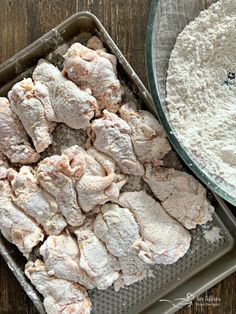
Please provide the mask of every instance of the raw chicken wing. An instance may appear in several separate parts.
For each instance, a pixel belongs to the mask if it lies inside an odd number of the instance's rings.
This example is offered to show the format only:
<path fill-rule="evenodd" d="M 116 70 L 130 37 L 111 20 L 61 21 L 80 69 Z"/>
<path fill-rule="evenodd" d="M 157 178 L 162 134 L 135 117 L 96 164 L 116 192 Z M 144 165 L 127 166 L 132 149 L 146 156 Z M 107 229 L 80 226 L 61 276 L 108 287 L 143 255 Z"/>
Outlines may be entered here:
<path fill-rule="evenodd" d="M 65 232 L 61 234 L 56 236 L 53 235 L 49 236 L 40 248 L 40 254 L 42 255 L 49 274 L 54 275 L 58 278 L 76 282 L 82 285 L 88 289 L 93 289 L 96 285 L 95 280 L 89 277 L 87 273 L 81 268 L 79 264 L 80 258 L 80 254 L 78 244 L 76 240 L 67 232 L 66 234 Z"/>
<path fill-rule="evenodd" d="M 123 173 L 137 175 L 144 175 L 144 169 L 141 163 L 138 161 L 134 151 L 130 135 L 131 133 L 131 129 L 127 123 L 116 115 L 116 114 L 108 112 L 107 110 L 102 111 L 104 114 L 102 118 L 94 120 L 91 125 L 92 130 L 95 134 L 95 138 L 94 145 L 98 150 L 106 154 L 115 160 L 118 165 L 121 169 Z"/>
<path fill-rule="evenodd" d="M 109 253 L 105 246 L 95 235 L 91 228 L 86 226 L 84 226 L 79 228 L 74 231 L 77 237 L 79 246 L 80 254 L 80 266 L 91 278 L 95 280 L 98 289 L 104 290 L 111 286 L 120 276 L 119 272 L 120 268 L 119 264 L 116 258 Z"/>
<path fill-rule="evenodd" d="M 106 109 L 113 112 L 117 112 L 120 106 L 121 100 L 122 102 L 123 89 L 118 79 L 114 68 L 114 64 L 110 59 L 114 60 L 114 57 L 110 58 L 107 57 L 108 54 L 102 51 L 95 51 L 88 48 L 79 43 L 76 43 L 71 46 L 66 54 L 65 53 L 64 71 L 67 75 L 69 79 L 73 81 L 83 89 L 89 89 L 92 91 L 92 95 L 96 98 L 100 109 Z"/>
<path fill-rule="evenodd" d="M 4 154 L 0 151 L 0 180 L 2 179 L 6 179 L 8 175 L 8 171 L 9 167 L 10 167 L 6 158 Z"/>
<path fill-rule="evenodd" d="M 86 168 L 85 172 L 77 182 L 76 184 L 76 188 L 78 196 L 78 201 L 83 211 L 88 212 L 95 209 L 98 205 L 102 205 L 109 201 L 114 201 L 118 200 L 120 190 L 126 182 L 127 178 L 123 175 L 115 173 L 116 167 L 115 162 L 107 156 L 97 151 L 95 148 L 91 147 L 85 154 Z"/>
<path fill-rule="evenodd" d="M 26 214 L 35 219 L 38 223 L 42 225 L 44 229 L 47 234 L 58 234 L 65 228 L 66 224 L 65 220 L 62 216 L 58 211 L 58 207 L 56 203 L 54 198 L 40 187 L 35 176 L 31 167 L 27 166 L 23 166 L 18 173 L 14 170 L 9 171 L 8 177 L 11 183 L 14 194 L 13 200 L 15 204 L 21 208 Z"/>
<path fill-rule="evenodd" d="M 40 60 L 33 73 L 33 78 L 35 82 L 36 94 L 43 104 L 45 109 L 45 116 L 50 121 L 60 122 L 64 123 L 70 127 L 76 129 L 82 129 L 86 128 L 98 108 L 96 100 L 93 96 L 82 90 L 74 83 L 64 77 L 58 68 L 44 60 Z"/>
<path fill-rule="evenodd" d="M 121 268 L 122 274 L 117 283 L 115 283 L 115 289 L 118 290 L 120 286 L 129 285 L 142 279 L 143 279 L 146 274 L 147 265 L 140 259 L 136 251 L 133 247 L 136 241 L 140 238 L 139 231 L 139 227 L 129 209 L 123 208 L 116 204 L 107 203 L 101 207 L 101 212 L 97 216 L 94 223 L 94 232 L 97 237 L 106 244 L 107 248 L 111 254 L 117 257 Z"/>
<path fill-rule="evenodd" d="M 78 146 L 74 146 L 64 151 L 61 156 L 57 155 L 46 158 L 40 163 L 37 172 L 37 178 L 42 187 L 49 193 L 54 196 L 57 203 L 60 211 L 66 219 L 67 223 L 73 226 L 78 226 L 82 224 L 85 217 L 82 213 L 77 201 L 77 197 L 75 187 L 75 181 L 73 177 L 74 176 L 78 179 L 80 171 L 82 174 L 85 166 L 83 163 L 84 159 L 78 160 L 76 161 L 73 159 L 81 153 L 83 156 L 84 152 L 83 149 L 79 148 Z M 76 168 L 73 168 L 73 161 L 76 165 Z"/>
<path fill-rule="evenodd" d="M 135 241 L 139 239 L 139 227 L 135 220 L 133 215 L 129 209 L 120 207 L 119 205 L 115 204 L 108 203 L 101 207 L 101 213 L 97 215 L 94 224 L 94 232 L 96 236 L 106 244 L 107 248 L 114 256 L 118 257 L 126 255 L 128 250 L 131 248 Z"/>
<path fill-rule="evenodd" d="M 92 36 L 88 41 L 86 46 L 89 48 L 93 50 L 96 50 L 96 52 L 98 55 L 108 59 L 112 64 L 114 72 L 117 73 L 116 66 L 117 68 L 117 60 L 116 56 L 109 53 L 107 53 L 107 50 L 104 46 L 101 40 L 96 36 Z"/>
<path fill-rule="evenodd" d="M 16 245 L 21 252 L 27 257 L 32 250 L 39 242 L 43 240 L 44 236 L 41 229 L 37 226 L 35 222 L 32 220 L 15 205 L 12 201 L 12 191 L 9 182 L 6 180 L 0 180 L 0 228 L 1 232 L 6 239 L 10 242 Z"/>
<path fill-rule="evenodd" d="M 128 103 L 123 105 L 119 111 L 121 116 L 129 125 L 131 129 L 131 137 L 135 153 L 137 157 L 142 163 L 145 162 L 159 160 L 163 158 L 171 149 L 171 147 L 166 137 L 165 131 L 154 116 L 150 112 L 143 110 L 137 110 L 135 103 Z"/>
<path fill-rule="evenodd" d="M 11 162 L 16 163 L 27 164 L 36 162 L 39 160 L 40 156 L 32 147 L 28 141 L 28 136 L 24 129 L 22 124 L 15 114 L 11 111 L 10 104 L 7 98 L 0 97 L 0 150 L 9 158 Z"/>
<path fill-rule="evenodd" d="M 214 212 L 214 208 L 211 206 L 206 197 L 206 189 L 193 177 L 185 172 L 176 170 L 171 168 L 167 168 L 155 166 L 150 163 L 146 165 L 146 173 L 144 179 L 148 184 L 157 198 L 162 202 L 162 205 L 167 212 L 188 229 L 195 228 L 197 224 L 203 224 L 212 219 L 212 216 Z"/>
<path fill-rule="evenodd" d="M 125 192 L 121 194 L 119 202 L 122 206 L 130 209 L 139 225 L 141 230 L 141 240 L 136 241 L 135 246 L 140 258 L 145 262 L 151 264 L 170 264 L 174 263 L 186 253 L 189 248 L 191 240 L 189 232 L 170 216 L 166 213 L 162 206 L 144 191 L 138 192 Z"/>
<path fill-rule="evenodd" d="M 91 310 L 91 302 L 89 298 L 86 290 L 81 286 L 75 283 L 70 282 L 66 280 L 56 278 L 56 277 L 48 275 L 47 270 L 44 263 L 40 260 L 36 260 L 35 262 L 28 262 L 25 266 L 25 273 L 37 290 L 43 295 L 44 299 L 44 305 L 45 309 L 48 314 L 89 314 Z"/>
<path fill-rule="evenodd" d="M 106 51 L 106 47 L 105 49 L 104 46 L 101 40 L 96 36 L 92 36 L 88 41 L 86 46 L 89 48 L 93 50 L 101 50 Z"/>
<path fill-rule="evenodd" d="M 31 137 L 37 152 L 43 152 L 52 142 L 52 138 L 51 133 L 55 127 L 55 123 L 50 122 L 46 120 L 45 114 L 44 107 L 41 101 L 36 98 L 35 87 L 33 80 L 29 78 L 21 81 L 15 84 L 12 89 L 8 94 L 11 105 L 12 111 L 18 116 L 22 123 L 27 133 Z"/>

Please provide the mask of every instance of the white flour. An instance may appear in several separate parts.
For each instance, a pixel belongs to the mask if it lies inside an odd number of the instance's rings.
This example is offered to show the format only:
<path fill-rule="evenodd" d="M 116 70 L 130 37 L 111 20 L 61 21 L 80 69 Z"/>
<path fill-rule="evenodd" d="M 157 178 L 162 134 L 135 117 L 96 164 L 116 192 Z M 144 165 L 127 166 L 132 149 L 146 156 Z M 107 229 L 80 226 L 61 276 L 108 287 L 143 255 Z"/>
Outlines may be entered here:
<path fill-rule="evenodd" d="M 215 226 L 213 228 L 209 230 L 205 230 L 203 231 L 205 239 L 208 241 L 206 242 L 213 243 L 220 240 L 221 238 L 220 232 L 220 228 Z"/>
<path fill-rule="evenodd" d="M 236 83 L 235 75 L 236 71 L 236 0 L 220 0 L 205 11 L 201 12 L 198 18 L 189 24 L 178 37 L 169 62 L 167 85 L 167 104 L 170 116 L 170 121 L 180 141 L 191 154 L 192 158 L 203 167 L 205 172 L 210 173 L 218 183 L 226 183 L 231 185 L 231 194 L 236 195 Z"/>

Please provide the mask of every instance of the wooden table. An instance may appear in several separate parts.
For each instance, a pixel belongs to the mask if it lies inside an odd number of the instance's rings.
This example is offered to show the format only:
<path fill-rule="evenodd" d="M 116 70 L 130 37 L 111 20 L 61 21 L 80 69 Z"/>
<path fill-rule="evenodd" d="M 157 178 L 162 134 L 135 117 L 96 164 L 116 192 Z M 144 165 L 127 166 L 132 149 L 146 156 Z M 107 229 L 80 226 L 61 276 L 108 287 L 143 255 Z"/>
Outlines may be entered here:
<path fill-rule="evenodd" d="M 13 55 L 74 13 L 80 11 L 89 11 L 96 15 L 101 21 L 119 47 L 144 83 L 147 85 L 147 81 L 145 65 L 145 33 L 150 0 L 0 0 L 0 63 Z M 37 313 L 33 305 L 20 286 L 1 258 L 0 263 L 0 314 L 26 314 Z M 210 296 L 217 297 L 221 299 L 220 305 L 216 307 L 200 307 L 195 301 L 191 307 L 187 307 L 179 311 L 178 314 L 236 314 L 236 274 L 233 274 L 217 285 L 213 288 L 207 291 L 202 297 Z"/>

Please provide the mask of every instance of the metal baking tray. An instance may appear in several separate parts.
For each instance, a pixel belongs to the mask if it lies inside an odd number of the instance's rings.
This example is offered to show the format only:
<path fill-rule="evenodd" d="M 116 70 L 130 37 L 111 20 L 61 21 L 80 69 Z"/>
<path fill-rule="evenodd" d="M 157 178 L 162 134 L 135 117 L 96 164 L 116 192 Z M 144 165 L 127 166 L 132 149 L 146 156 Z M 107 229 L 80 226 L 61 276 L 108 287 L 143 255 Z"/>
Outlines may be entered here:
<path fill-rule="evenodd" d="M 92 300 L 94 314 L 102 314 L 149 313 L 162 314 L 173 313 L 184 305 L 191 303 L 193 298 L 198 296 L 203 292 L 236 270 L 236 220 L 224 202 L 216 196 L 212 195 L 212 202 L 216 209 L 213 221 L 192 231 L 192 243 L 188 253 L 175 264 L 166 266 L 158 265 L 151 268 L 150 276 L 139 282 L 115 292 L 113 288 L 103 291 L 95 289 L 89 292 Z M 91 35 L 95 34 L 102 39 L 106 46 L 118 59 L 118 71 L 122 80 L 126 82 L 142 105 L 153 112 L 155 108 L 150 95 L 135 73 L 99 21 L 93 14 L 82 12 L 74 15 L 33 43 L 0 66 L 0 95 L 4 97 L 15 82 L 31 74 L 39 59 L 43 57 L 57 64 L 62 63 L 61 51 L 65 45 L 76 41 L 85 42 Z M 23 268 L 26 261 L 18 251 L 16 247 L 7 242 L 4 238 L 0 236 L 0 253 L 18 280 L 41 314 L 45 313 L 41 297 L 24 275 Z M 212 230 L 218 231 L 218 237 L 212 242 L 207 241 L 206 236 Z"/>

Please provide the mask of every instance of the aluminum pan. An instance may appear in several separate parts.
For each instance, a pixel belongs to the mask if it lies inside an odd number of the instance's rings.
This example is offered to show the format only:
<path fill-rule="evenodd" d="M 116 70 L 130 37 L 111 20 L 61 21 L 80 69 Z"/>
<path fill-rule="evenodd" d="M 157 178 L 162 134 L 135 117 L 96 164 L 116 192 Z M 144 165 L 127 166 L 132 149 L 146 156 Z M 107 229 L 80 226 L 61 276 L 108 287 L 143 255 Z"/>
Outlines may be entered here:
<path fill-rule="evenodd" d="M 98 314 L 137 313 L 143 311 L 147 313 L 172 313 L 176 311 L 170 304 L 157 302 L 161 297 L 172 300 L 178 297 L 185 297 L 187 292 L 197 296 L 236 270 L 235 244 L 236 240 L 236 221 L 223 201 L 215 197 L 213 200 L 216 210 L 213 223 L 208 224 L 220 228 L 222 237 L 220 241 L 211 245 L 204 240 L 202 228 L 198 228 L 192 232 L 193 238 L 193 243 L 188 254 L 174 265 L 166 266 L 156 266 L 152 269 L 155 278 L 151 277 L 124 289 L 117 293 L 111 288 L 105 291 L 94 290 L 90 293 L 93 303 L 93 312 Z M 83 12 L 74 15 L 70 18 L 0 66 L 0 95 L 5 95 L 12 85 L 21 78 L 31 73 L 39 58 L 47 56 L 65 42 L 70 42 L 74 40 L 83 40 L 87 35 L 96 34 L 103 40 L 106 45 L 117 57 L 119 62 L 118 67 L 122 77 L 129 85 L 144 105 L 152 111 L 154 107 L 151 97 L 133 70 L 96 17 L 89 13 Z M 3 240 L 0 243 L 1 254 L 33 302 L 40 313 L 44 313 L 42 300 L 23 274 L 23 265 L 25 261 L 15 247 Z M 176 303 L 179 308 L 185 304 Z"/>

